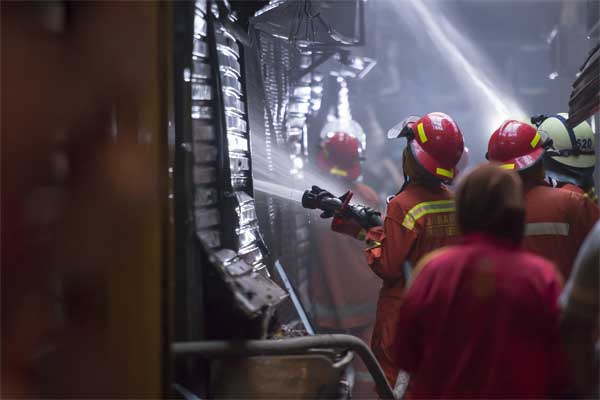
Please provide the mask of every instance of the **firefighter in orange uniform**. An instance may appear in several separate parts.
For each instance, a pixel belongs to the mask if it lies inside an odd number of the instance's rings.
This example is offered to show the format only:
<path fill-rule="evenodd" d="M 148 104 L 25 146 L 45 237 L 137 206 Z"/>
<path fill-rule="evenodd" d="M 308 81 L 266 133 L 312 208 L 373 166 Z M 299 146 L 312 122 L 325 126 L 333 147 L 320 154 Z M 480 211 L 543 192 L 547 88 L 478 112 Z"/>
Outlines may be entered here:
<path fill-rule="evenodd" d="M 456 192 L 457 222 L 462 235 L 460 244 L 449 246 L 429 254 L 418 263 L 408 284 L 399 315 L 397 347 L 392 351 L 399 367 L 410 373 L 410 381 L 406 398 L 481 398 L 553 398 L 565 394 L 568 382 L 564 356 L 561 351 L 558 327 L 559 313 L 557 300 L 562 288 L 562 280 L 555 266 L 547 260 L 519 248 L 524 232 L 525 208 L 521 182 L 516 173 L 488 165 L 482 165 L 462 179 Z"/>
<path fill-rule="evenodd" d="M 322 332 L 346 332 L 359 337 L 366 342 L 370 341 L 376 306 L 375 301 L 379 287 L 379 281 L 365 266 L 361 248 L 356 239 L 345 235 L 332 234 L 330 225 L 324 221 L 315 221 L 313 232 L 320 249 L 318 263 L 311 271 L 311 292 L 314 322 Z M 361 173 L 360 153 L 362 149 L 360 142 L 356 137 L 344 132 L 332 132 L 331 136 L 324 138 L 317 156 L 317 164 L 320 169 L 340 180 L 340 185 L 351 190 L 360 201 L 376 209 L 379 202 L 376 193 L 368 186 L 357 181 Z M 357 360 L 355 364 L 355 383 L 354 398 L 373 397 L 373 382 L 364 365 Z"/>
<path fill-rule="evenodd" d="M 372 348 L 391 385 L 395 385 L 399 371 L 392 360 L 390 350 L 394 346 L 397 317 L 407 279 L 411 269 L 423 255 L 429 252 L 452 242 L 457 233 L 454 204 L 451 193 L 443 184 L 452 182 L 456 173 L 455 168 L 463 152 L 464 146 L 462 133 L 452 118 L 445 114 L 434 112 L 421 117 L 409 117 L 388 132 L 389 138 L 404 137 L 408 139 L 408 144 L 403 153 L 403 170 L 407 178 L 400 192 L 389 201 L 383 227 L 371 228 L 367 235 L 367 245 L 366 254 L 369 266 L 383 281 L 378 300 L 376 320 L 372 341 Z"/>
<path fill-rule="evenodd" d="M 530 125 L 516 120 L 507 120 L 492 135 L 489 141 L 487 158 L 491 161 L 499 162 L 502 168 L 518 171 L 523 182 L 526 199 L 526 223 L 524 248 L 552 261 L 557 265 L 564 278 L 568 279 L 578 249 L 600 215 L 598 206 L 579 193 L 553 188 L 544 180 L 545 173 L 542 161 L 546 147 L 550 147 L 550 142 L 544 139 L 536 129 Z"/>

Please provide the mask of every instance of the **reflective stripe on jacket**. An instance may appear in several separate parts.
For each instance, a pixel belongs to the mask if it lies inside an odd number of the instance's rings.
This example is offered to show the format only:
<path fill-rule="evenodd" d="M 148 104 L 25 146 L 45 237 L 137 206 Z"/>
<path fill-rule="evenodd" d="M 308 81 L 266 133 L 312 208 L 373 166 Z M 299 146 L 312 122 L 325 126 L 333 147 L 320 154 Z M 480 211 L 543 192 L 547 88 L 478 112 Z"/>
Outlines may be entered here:
<path fill-rule="evenodd" d="M 383 227 L 374 228 L 369 231 L 367 238 L 373 245 L 366 250 L 367 261 L 370 267 L 384 281 L 379 296 L 376 321 L 372 342 L 373 350 L 393 386 L 399 370 L 390 362 L 389 349 L 394 343 L 396 330 L 395 324 L 405 284 L 404 266 L 407 261 L 414 267 L 421 257 L 431 251 L 451 243 L 457 232 L 454 206 L 451 193 L 443 187 L 433 189 L 417 184 L 409 184 L 405 190 L 393 198 L 388 205 Z"/>
<path fill-rule="evenodd" d="M 525 237 L 523 247 L 544 257 L 556 264 L 566 280 L 568 278 L 578 250 L 586 236 L 600 216 L 600 211 L 597 205 L 578 193 L 563 189 L 556 189 L 540 183 L 525 187 L 526 205 L 526 218 Z"/>

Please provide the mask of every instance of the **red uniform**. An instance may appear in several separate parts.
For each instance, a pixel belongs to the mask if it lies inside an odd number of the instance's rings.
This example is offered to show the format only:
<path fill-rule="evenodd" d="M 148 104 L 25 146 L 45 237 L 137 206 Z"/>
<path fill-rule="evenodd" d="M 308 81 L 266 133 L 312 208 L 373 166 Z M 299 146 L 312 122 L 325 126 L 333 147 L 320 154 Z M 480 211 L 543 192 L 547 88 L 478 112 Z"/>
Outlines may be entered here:
<path fill-rule="evenodd" d="M 567 190 L 552 188 L 542 182 L 525 186 L 526 210 L 526 222 L 525 239 L 523 243 L 524 248 L 548 259 L 556 264 L 565 279 L 569 277 L 572 266 L 580 246 L 591 229 L 600 216 L 600 211 L 598 206 L 583 196 Z"/>
<path fill-rule="evenodd" d="M 551 263 L 535 255 L 520 250 L 514 245 L 484 234 L 473 234 L 466 237 L 463 244 L 443 249 L 421 261 L 405 294 L 396 327 L 396 344 L 392 352 L 396 366 L 410 373 L 409 398 L 547 398 L 561 393 L 564 387 L 563 356 L 559 346 L 557 300 L 562 288 L 561 278 Z"/>
<path fill-rule="evenodd" d="M 368 263 L 372 270 L 384 281 L 378 298 L 376 321 L 372 341 L 372 348 L 391 385 L 395 383 L 399 370 L 392 362 L 389 351 L 397 337 L 396 321 L 405 285 L 404 267 L 408 261 L 413 267 L 422 256 L 431 251 L 448 244 L 457 233 L 454 203 L 450 192 L 441 185 L 434 189 L 413 183 L 408 185 L 404 191 L 393 198 L 388 205 L 383 227 L 374 228 L 369 231 L 368 238 L 378 244 L 366 250 Z"/>

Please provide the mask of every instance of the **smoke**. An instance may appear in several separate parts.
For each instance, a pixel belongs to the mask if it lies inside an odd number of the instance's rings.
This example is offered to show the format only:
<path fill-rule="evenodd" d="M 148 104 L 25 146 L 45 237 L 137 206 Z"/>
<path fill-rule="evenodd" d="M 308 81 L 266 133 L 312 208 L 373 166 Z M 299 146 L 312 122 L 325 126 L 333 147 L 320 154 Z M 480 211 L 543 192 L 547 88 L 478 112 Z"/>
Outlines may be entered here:
<path fill-rule="evenodd" d="M 389 3 L 399 16 L 418 38 L 426 34 L 439 54 L 435 61 L 443 62 L 463 89 L 473 101 L 477 108 L 477 117 L 479 124 L 478 135 L 470 135 L 471 132 L 463 132 L 466 137 L 466 145 L 470 146 L 469 140 L 480 144 L 487 143 L 488 136 L 507 118 L 526 119 L 526 114 L 520 104 L 508 94 L 490 66 L 488 61 L 471 39 L 459 31 L 455 25 L 450 22 L 441 6 L 443 2 L 436 2 L 417 0 L 393 1 Z M 445 77 L 432 77 L 432 79 L 445 79 Z"/>
<path fill-rule="evenodd" d="M 293 165 L 290 154 L 281 148 L 272 146 L 269 153 L 264 151 L 265 147 L 264 139 L 255 136 L 252 139 L 253 155 L 254 190 L 295 202 L 300 202 L 303 192 L 315 185 L 330 192 L 338 197 L 349 189 L 345 181 L 322 171 L 316 166 L 305 164 L 300 169 Z M 357 203 L 362 203 L 366 201 L 357 196 L 352 199 Z"/>
<path fill-rule="evenodd" d="M 254 189 L 258 191 L 295 202 L 301 202 L 303 192 L 287 186 L 278 184 L 260 179 L 254 179 Z"/>
<path fill-rule="evenodd" d="M 451 76 L 431 77 L 431 81 L 438 79 L 453 79 L 459 83 L 460 90 L 465 92 L 473 109 L 462 113 L 463 119 L 458 121 L 465 135 L 466 145 L 470 147 L 473 160 L 482 159 L 489 135 L 507 118 L 525 118 L 526 114 L 519 103 L 509 95 L 509 90 L 496 75 L 488 60 L 477 47 L 475 42 L 458 29 L 458 24 L 452 23 L 442 8 L 443 2 L 412 0 L 404 1 L 392 0 L 387 3 L 397 14 L 404 26 L 408 28 L 417 39 L 418 46 L 435 49 L 436 55 L 420 61 L 425 63 L 431 62 L 443 65 L 449 72 Z M 262 138 L 253 137 L 253 160 L 256 190 L 293 201 L 300 201 L 301 193 L 315 184 L 339 196 L 347 190 L 344 181 L 323 172 L 313 165 L 294 166 L 288 152 L 278 146 L 270 146 L 270 152 L 265 152 L 266 144 Z M 430 111 L 437 111 L 441 100 L 434 87 L 423 86 L 423 92 L 419 94 L 431 107 Z M 444 92 L 446 103 L 449 94 Z M 389 32 L 390 36 L 397 32 Z M 377 162 L 373 159 L 367 162 Z"/>
<path fill-rule="evenodd" d="M 479 95 L 487 104 L 492 114 L 497 116 L 507 117 L 521 112 L 521 109 L 515 101 L 511 99 L 485 77 L 491 72 L 484 74 L 482 67 L 486 62 L 470 40 L 463 35 L 438 11 L 434 17 L 428 7 L 424 2 L 416 0 L 410 0 L 426 29 L 425 30 L 438 50 L 447 57 L 448 64 L 458 78 L 467 84 L 465 88 Z M 465 49 L 469 49 L 469 57 L 467 58 Z M 458 46 L 459 42 L 462 46 L 462 51 Z"/>

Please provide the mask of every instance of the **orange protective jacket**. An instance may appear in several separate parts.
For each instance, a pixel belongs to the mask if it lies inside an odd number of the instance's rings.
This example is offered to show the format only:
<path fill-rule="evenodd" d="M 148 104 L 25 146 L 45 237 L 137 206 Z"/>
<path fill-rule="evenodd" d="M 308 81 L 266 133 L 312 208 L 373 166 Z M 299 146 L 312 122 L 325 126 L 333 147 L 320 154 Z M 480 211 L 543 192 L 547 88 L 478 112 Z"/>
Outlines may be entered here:
<path fill-rule="evenodd" d="M 582 195 L 593 202 L 597 202 L 598 198 L 598 197 L 593 186 L 588 189 L 588 191 L 587 191 L 580 187 L 576 185 L 569 183 L 567 183 L 562 186 L 558 187 L 561 189 L 574 192 Z"/>
<path fill-rule="evenodd" d="M 559 187 L 561 189 L 577 193 L 583 195 L 585 194 L 585 192 L 581 187 L 568 183 L 564 185 Z"/>
<path fill-rule="evenodd" d="M 388 205 L 383 227 L 372 228 L 366 238 L 376 244 L 365 251 L 369 266 L 383 281 L 378 300 L 375 326 L 371 346 L 391 385 L 394 385 L 399 371 L 392 361 L 390 350 L 393 346 L 396 339 L 396 321 L 404 290 L 406 278 L 404 271 L 407 262 L 414 267 L 422 256 L 433 250 L 452 243 L 457 233 L 454 204 L 451 193 L 444 187 L 431 188 L 415 183 L 408 185 L 404 191 L 394 197 Z"/>
<path fill-rule="evenodd" d="M 316 325 L 322 328 L 339 329 L 345 330 L 369 327 L 373 323 L 376 305 L 376 298 L 380 285 L 379 279 L 364 265 L 364 257 L 362 253 L 361 243 L 354 238 L 330 231 L 331 219 L 315 221 L 313 225 L 313 234 L 319 245 L 318 261 L 311 270 L 310 280 L 313 314 Z M 369 187 L 360 183 L 353 183 L 349 189 L 353 191 L 357 202 L 363 202 L 374 209 L 378 208 L 378 195 Z"/>
<path fill-rule="evenodd" d="M 525 184 L 526 212 L 526 226 L 523 247 L 555 263 L 565 279 L 569 277 L 575 257 L 583 241 L 595 223 L 600 217 L 600 211 L 597 205 L 584 196 L 569 190 L 552 188 L 541 181 L 533 183 Z"/>

